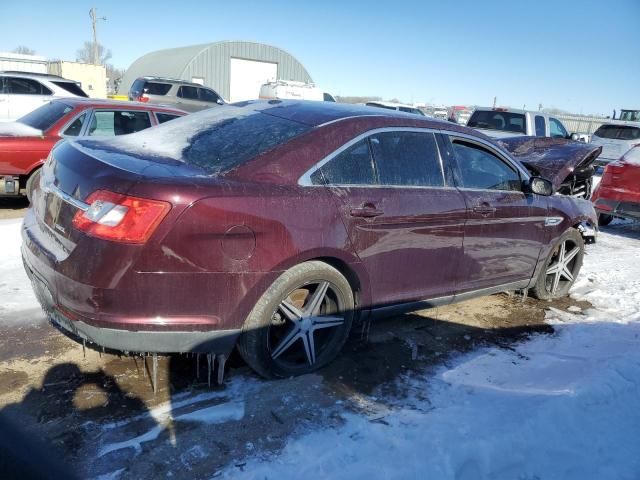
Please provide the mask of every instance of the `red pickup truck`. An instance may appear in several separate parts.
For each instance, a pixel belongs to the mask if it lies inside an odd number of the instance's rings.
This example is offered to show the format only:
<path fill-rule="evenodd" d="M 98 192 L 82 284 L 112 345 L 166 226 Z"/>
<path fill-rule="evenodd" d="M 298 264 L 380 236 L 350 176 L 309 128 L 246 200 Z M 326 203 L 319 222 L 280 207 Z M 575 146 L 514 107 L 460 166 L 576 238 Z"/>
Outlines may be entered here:
<path fill-rule="evenodd" d="M 30 191 L 30 184 L 38 177 L 37 173 L 54 145 L 63 138 L 73 138 L 81 136 L 113 136 L 131 133 L 163 123 L 186 114 L 186 112 L 176 109 L 133 102 L 112 101 L 83 98 L 63 98 L 51 101 L 14 122 L 0 123 L 0 196 L 14 196 L 26 194 Z"/>

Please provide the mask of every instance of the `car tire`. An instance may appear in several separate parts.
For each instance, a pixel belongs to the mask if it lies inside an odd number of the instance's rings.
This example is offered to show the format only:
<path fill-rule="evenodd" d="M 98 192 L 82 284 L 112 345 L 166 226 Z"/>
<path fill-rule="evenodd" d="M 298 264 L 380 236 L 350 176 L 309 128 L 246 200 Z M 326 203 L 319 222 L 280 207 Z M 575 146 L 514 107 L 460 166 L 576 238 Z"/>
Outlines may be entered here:
<path fill-rule="evenodd" d="M 601 226 L 606 226 L 610 224 L 613 220 L 615 218 L 611 215 L 607 214 L 602 214 L 602 213 L 598 215 L 598 225 Z"/>
<path fill-rule="evenodd" d="M 27 198 L 31 203 L 32 193 L 34 188 L 39 181 L 41 172 L 41 168 L 38 168 L 31 174 L 27 180 L 25 188 Z"/>
<path fill-rule="evenodd" d="M 312 372 L 332 361 L 338 354 L 348 338 L 354 316 L 354 294 L 349 282 L 338 270 L 321 261 L 309 261 L 293 267 L 280 275 L 258 301 L 245 321 L 237 346 L 240 354 L 251 368 L 266 378 L 295 376 Z"/>
<path fill-rule="evenodd" d="M 545 300 L 558 298 L 566 296 L 578 275 L 582 265 L 584 254 L 584 240 L 577 229 L 571 228 L 563 234 L 552 249 L 547 258 L 532 290 L 533 295 L 539 299 Z"/>

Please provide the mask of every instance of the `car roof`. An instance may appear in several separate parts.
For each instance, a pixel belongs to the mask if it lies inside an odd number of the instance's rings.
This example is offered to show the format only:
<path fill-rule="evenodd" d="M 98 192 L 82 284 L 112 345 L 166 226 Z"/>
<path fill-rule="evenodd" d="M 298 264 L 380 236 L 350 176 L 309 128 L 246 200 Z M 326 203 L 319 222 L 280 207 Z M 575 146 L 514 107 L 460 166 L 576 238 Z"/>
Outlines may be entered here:
<path fill-rule="evenodd" d="M 155 81 L 167 83 L 186 85 L 192 86 L 209 88 L 204 85 L 186 80 L 182 79 L 172 78 L 168 77 L 152 76 L 142 76 L 144 77 L 139 77 L 135 80 Z"/>
<path fill-rule="evenodd" d="M 115 100 L 90 98 L 82 97 L 65 97 L 63 98 L 55 98 L 50 101 L 53 102 L 61 102 L 73 107 L 83 105 L 88 108 L 92 107 L 109 108 L 140 108 L 148 110 L 170 111 L 185 114 L 189 113 L 174 107 L 157 104 L 153 104 L 138 102 Z"/>
<path fill-rule="evenodd" d="M 73 80 L 67 79 L 63 77 L 56 75 L 45 73 L 30 72 L 14 71 L 0 71 L 0 76 L 6 76 L 26 78 L 33 79 L 40 79 L 60 81 L 68 82 L 73 83 L 78 83 Z"/>
<path fill-rule="evenodd" d="M 377 101 L 370 101 L 365 104 L 369 106 L 378 105 L 386 107 L 394 107 L 392 108 L 400 107 L 416 109 L 418 109 L 418 108 L 408 104 L 398 103 L 399 102 Z"/>
<path fill-rule="evenodd" d="M 244 105 L 261 102 L 270 104 L 274 107 L 262 110 L 265 113 L 301 123 L 313 127 L 319 126 L 348 118 L 369 117 L 383 117 L 409 119 L 413 122 L 417 120 L 423 122 L 426 128 L 440 128 L 448 123 L 440 120 L 423 117 L 401 111 L 381 108 L 373 108 L 365 105 L 349 104 L 334 102 L 291 100 L 270 100 L 266 102 L 259 101 L 243 102 L 230 105 Z"/>
<path fill-rule="evenodd" d="M 529 113 L 542 116 L 549 116 L 550 114 L 545 112 L 529 110 L 518 109 L 506 107 L 476 107 L 473 111 L 491 111 L 511 113 L 524 114 Z"/>

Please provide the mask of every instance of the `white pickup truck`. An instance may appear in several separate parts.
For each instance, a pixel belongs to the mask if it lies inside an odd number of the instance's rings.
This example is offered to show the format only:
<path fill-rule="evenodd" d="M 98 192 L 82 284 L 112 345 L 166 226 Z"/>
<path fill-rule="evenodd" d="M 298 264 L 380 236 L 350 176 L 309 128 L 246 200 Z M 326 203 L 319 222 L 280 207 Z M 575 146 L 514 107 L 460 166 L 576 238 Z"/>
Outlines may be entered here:
<path fill-rule="evenodd" d="M 467 126 L 481 131 L 487 135 L 496 138 L 502 138 L 522 135 L 543 137 L 562 138 L 578 140 L 579 136 L 575 134 L 569 134 L 561 121 L 548 114 L 541 112 L 502 108 L 479 107 L 475 109 L 468 121 Z"/>

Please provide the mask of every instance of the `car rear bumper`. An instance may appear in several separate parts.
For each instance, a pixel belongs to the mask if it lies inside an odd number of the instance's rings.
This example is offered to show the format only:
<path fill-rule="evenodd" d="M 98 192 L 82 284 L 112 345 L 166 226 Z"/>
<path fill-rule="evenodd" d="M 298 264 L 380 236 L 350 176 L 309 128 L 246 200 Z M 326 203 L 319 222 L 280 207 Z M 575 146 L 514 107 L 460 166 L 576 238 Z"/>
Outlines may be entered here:
<path fill-rule="evenodd" d="M 594 206 L 597 212 L 626 218 L 636 219 L 640 219 L 640 202 L 634 202 L 614 200 L 602 198 L 599 198 L 594 202 Z"/>
<path fill-rule="evenodd" d="M 195 352 L 224 354 L 228 355 L 233 348 L 241 331 L 237 329 L 198 331 L 160 330 L 139 330 L 112 328 L 96 325 L 92 319 L 85 318 L 65 308 L 56 301 L 46 282 L 36 271 L 27 259 L 27 254 L 23 249 L 23 260 L 26 272 L 31 281 L 36 296 L 43 309 L 52 323 L 78 340 L 89 342 L 104 348 L 126 352 L 167 353 Z M 150 317 L 149 322 L 157 327 L 157 319 Z"/>

